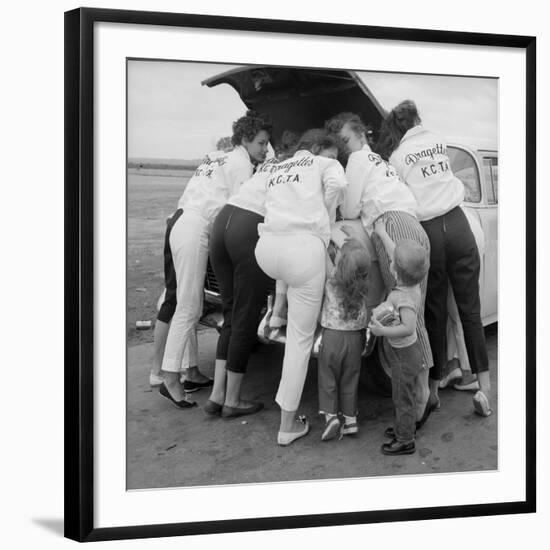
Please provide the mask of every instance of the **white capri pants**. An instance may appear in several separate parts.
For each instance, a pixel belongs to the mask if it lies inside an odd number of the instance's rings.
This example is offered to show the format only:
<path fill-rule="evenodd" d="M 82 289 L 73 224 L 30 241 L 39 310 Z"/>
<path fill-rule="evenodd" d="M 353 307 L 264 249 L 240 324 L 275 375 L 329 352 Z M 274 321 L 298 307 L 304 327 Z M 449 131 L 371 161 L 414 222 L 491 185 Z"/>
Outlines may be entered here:
<path fill-rule="evenodd" d="M 184 371 L 188 369 L 189 367 L 198 366 L 198 342 L 196 330 L 196 326 L 195 329 L 192 333 L 189 339 L 188 344 L 185 349 L 180 370 Z M 166 289 L 164 289 L 158 300 L 157 305 L 157 312 L 159 311 L 161 306 L 165 299 Z"/>
<path fill-rule="evenodd" d="M 186 371 L 190 367 L 198 366 L 198 344 L 196 326 L 195 324 L 194 330 L 190 333 L 187 345 L 186 345 L 182 359 L 182 362 L 180 366 L 180 371 Z"/>
<path fill-rule="evenodd" d="M 174 225 L 170 237 L 170 243 L 176 275 L 177 287 L 177 305 L 169 330 L 162 366 L 162 371 L 173 372 L 180 372 L 184 351 L 190 343 L 190 355 L 196 352 L 196 326 L 202 313 L 204 282 L 208 256 L 210 225 L 199 213 L 189 210 L 184 212 Z"/>
<path fill-rule="evenodd" d="M 273 279 L 281 280 L 288 285 L 288 313 L 285 351 L 280 384 L 276 397 L 276 402 L 284 411 L 296 411 L 299 405 L 304 385 L 315 332 L 321 307 L 325 280 L 325 245 L 319 237 L 309 234 L 289 236 L 275 235 L 261 235 L 255 251 L 257 261 L 262 270 Z"/>

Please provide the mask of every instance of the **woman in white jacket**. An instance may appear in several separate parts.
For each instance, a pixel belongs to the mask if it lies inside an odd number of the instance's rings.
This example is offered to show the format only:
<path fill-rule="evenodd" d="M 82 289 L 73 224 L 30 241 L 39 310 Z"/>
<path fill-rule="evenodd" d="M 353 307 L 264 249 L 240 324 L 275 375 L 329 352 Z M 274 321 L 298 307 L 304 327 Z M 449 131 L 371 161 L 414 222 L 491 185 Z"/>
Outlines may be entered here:
<path fill-rule="evenodd" d="M 309 130 L 299 140 L 296 153 L 289 159 L 273 164 L 266 179 L 265 221 L 257 227 L 260 237 L 256 249 L 256 257 L 259 265 L 267 275 L 288 285 L 288 310 L 287 335 L 281 379 L 276 398 L 281 410 L 281 419 L 277 442 L 284 446 L 307 434 L 309 427 L 308 423 L 295 418 L 301 397 L 321 305 L 325 280 L 325 256 L 331 233 L 331 221 L 334 221 L 336 207 L 347 184 L 343 168 L 337 160 L 317 155 L 322 151 L 332 151 L 331 156 L 335 156 L 337 149 L 335 141 L 324 130 Z"/>
<path fill-rule="evenodd" d="M 475 239 L 465 215 L 460 206 L 464 199 L 464 185 L 452 172 L 445 142 L 442 137 L 422 127 L 415 103 L 407 99 L 392 110 L 383 124 L 380 136 L 380 149 L 395 167 L 404 181 L 414 194 L 418 203 L 418 217 L 430 239 L 431 249 L 426 306 L 426 323 L 434 356 L 434 368 L 430 374 L 430 387 L 432 394 L 436 394 L 442 370 L 446 364 L 447 295 L 449 281 L 452 287 L 461 321 L 470 365 L 473 373 L 477 374 L 480 389 L 473 398 L 475 411 L 484 416 L 491 414 L 489 400 L 490 389 L 488 357 L 480 312 L 479 278 L 480 268 L 480 259 Z"/>
<path fill-rule="evenodd" d="M 168 334 L 162 365 L 164 381 L 159 390 L 160 394 L 180 409 L 195 405 L 186 399 L 183 387 L 179 382 L 179 373 L 184 351 L 192 336 L 202 311 L 204 281 L 208 257 L 210 234 L 214 219 L 229 197 L 237 191 L 241 183 L 252 176 L 254 164 L 265 161 L 272 125 L 265 117 L 249 110 L 246 115 L 233 124 L 232 142 L 235 149 L 227 153 L 218 151 L 207 155 L 190 180 L 178 204 L 177 219 L 173 226 L 169 239 L 177 281 L 177 303 Z"/>
<path fill-rule="evenodd" d="M 378 236 L 373 230 L 375 221 L 380 220 L 384 221 L 387 232 L 394 243 L 404 239 L 414 240 L 429 251 L 428 237 L 416 218 L 417 203 L 412 193 L 400 179 L 393 167 L 371 150 L 367 138 L 367 128 L 358 115 L 351 113 L 341 113 L 326 122 L 327 129 L 341 138 L 346 146 L 349 155 L 346 166 L 346 176 L 349 183 L 341 210 L 342 216 L 346 219 L 355 219 L 360 217 L 364 228 L 371 239 L 376 251 L 386 292 L 390 292 L 397 282 L 390 266 L 392 259 L 388 256 L 386 248 Z M 417 333 L 423 357 L 423 368 L 419 376 L 416 393 L 417 407 L 417 421 L 422 424 L 434 408 L 438 406 L 438 401 L 429 402 L 428 372 L 434 363 L 422 311 L 417 316 Z M 423 305 L 426 297 L 427 275 L 420 284 Z M 379 358 L 390 369 L 382 350 L 379 345 Z"/>

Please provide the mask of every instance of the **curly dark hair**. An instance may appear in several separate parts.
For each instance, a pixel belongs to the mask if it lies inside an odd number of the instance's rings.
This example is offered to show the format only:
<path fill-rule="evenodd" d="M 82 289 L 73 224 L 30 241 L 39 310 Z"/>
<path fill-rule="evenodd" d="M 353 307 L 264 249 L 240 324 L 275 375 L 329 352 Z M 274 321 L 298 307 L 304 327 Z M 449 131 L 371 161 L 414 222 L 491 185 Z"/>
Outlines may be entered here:
<path fill-rule="evenodd" d="M 230 141 L 236 146 L 241 144 L 244 137 L 248 141 L 252 141 L 261 130 L 265 130 L 270 135 L 272 134 L 273 126 L 269 115 L 257 112 L 252 110 L 248 110 L 245 115 L 234 122 L 232 126 L 233 134 Z"/>
<path fill-rule="evenodd" d="M 295 150 L 307 150 L 315 154 L 324 149 L 335 148 L 339 151 L 340 149 L 340 141 L 331 135 L 326 130 L 319 128 L 313 128 L 315 129 L 310 129 L 304 132 L 298 141 Z"/>
<path fill-rule="evenodd" d="M 374 149 L 383 158 L 387 160 L 399 145 L 402 138 L 407 131 L 421 122 L 416 105 L 412 100 L 404 100 L 391 110 L 386 119 L 382 122 L 379 137 Z"/>

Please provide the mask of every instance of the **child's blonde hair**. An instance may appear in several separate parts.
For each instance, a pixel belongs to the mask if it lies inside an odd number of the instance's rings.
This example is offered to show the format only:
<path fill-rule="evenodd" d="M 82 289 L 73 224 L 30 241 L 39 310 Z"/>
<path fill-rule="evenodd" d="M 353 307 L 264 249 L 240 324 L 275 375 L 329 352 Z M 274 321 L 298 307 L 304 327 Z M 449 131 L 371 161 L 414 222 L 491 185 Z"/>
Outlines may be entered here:
<path fill-rule="evenodd" d="M 394 252 L 394 268 L 400 280 L 404 285 L 413 286 L 420 283 L 424 278 L 428 272 L 430 263 L 428 251 L 421 245 L 415 241 L 407 239 L 399 241 L 396 245 Z"/>
<path fill-rule="evenodd" d="M 366 300 L 368 292 L 368 276 L 371 265 L 371 258 L 366 248 L 357 239 L 347 239 L 340 250 L 340 256 L 337 262 L 333 279 L 333 283 L 335 287 L 339 297 L 342 302 L 343 312 L 343 319 L 348 320 L 357 317 Z"/>

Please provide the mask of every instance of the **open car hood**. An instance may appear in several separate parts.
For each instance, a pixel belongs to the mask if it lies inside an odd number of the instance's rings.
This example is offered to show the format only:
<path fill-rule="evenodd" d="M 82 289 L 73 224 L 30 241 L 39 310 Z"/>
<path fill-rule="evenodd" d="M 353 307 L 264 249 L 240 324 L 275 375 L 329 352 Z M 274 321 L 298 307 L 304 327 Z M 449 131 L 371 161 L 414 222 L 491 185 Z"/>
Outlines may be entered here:
<path fill-rule="evenodd" d="M 364 122 L 371 125 L 376 138 L 379 127 L 386 113 L 365 84 L 354 71 L 329 69 L 310 69 L 266 66 L 242 66 L 204 80 L 201 84 L 211 87 L 224 83 L 233 87 L 247 107 L 256 111 L 269 114 L 274 122 L 272 143 L 278 143 L 284 130 L 290 130 L 299 135 L 308 128 L 322 128 L 326 120 L 342 111 L 359 114 Z"/>

